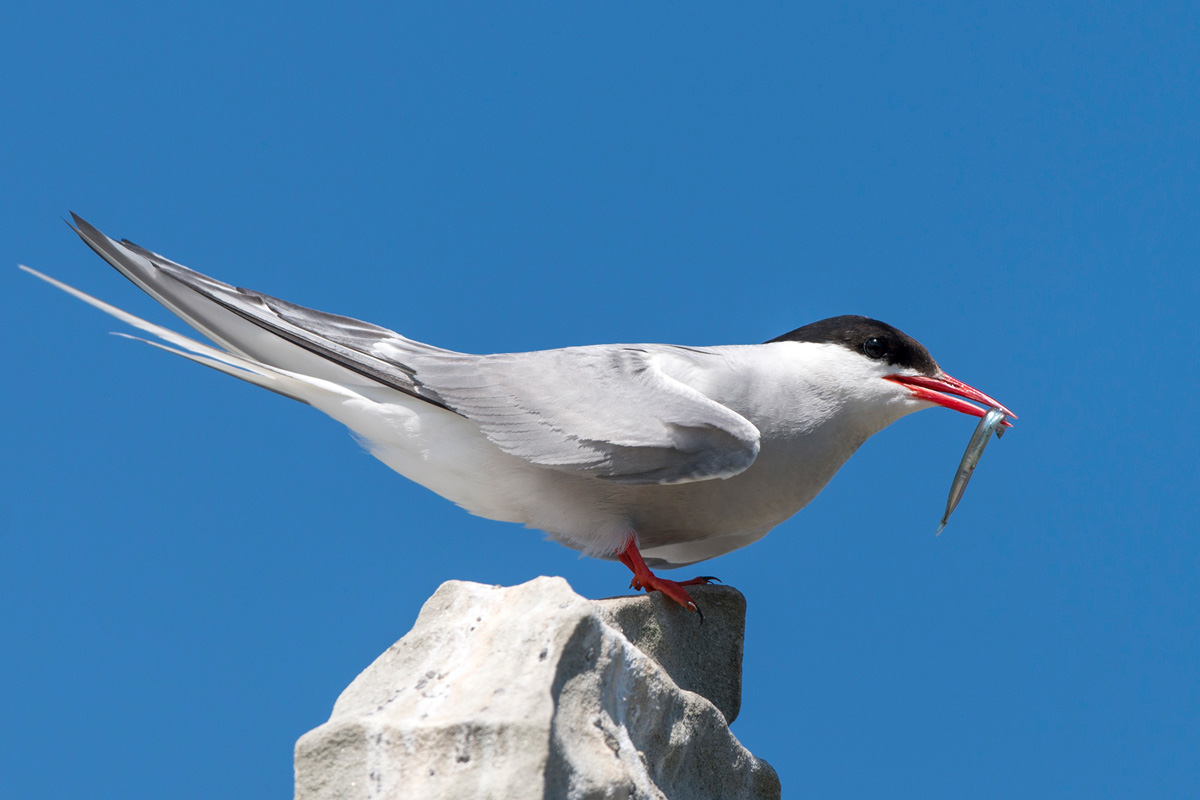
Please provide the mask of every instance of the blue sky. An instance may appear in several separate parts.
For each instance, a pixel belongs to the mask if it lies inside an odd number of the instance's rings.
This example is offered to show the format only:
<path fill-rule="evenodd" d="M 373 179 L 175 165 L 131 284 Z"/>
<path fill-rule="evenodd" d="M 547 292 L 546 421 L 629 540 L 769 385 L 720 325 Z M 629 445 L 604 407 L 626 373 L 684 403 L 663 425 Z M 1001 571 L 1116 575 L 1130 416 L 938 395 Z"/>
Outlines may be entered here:
<path fill-rule="evenodd" d="M 356 316 L 449 348 L 487 352 L 615 342 L 756 343 L 822 317 L 855 312 L 889 321 L 922 341 L 948 372 L 999 398 L 1022 418 L 987 454 L 945 534 L 932 535 L 974 420 L 939 409 L 906 418 L 868 442 L 813 504 L 757 544 L 702 566 L 745 592 L 749 605 L 740 740 L 778 769 L 789 797 L 1179 797 L 1200 795 L 1200 579 L 1197 448 L 1200 222 L 1200 13 L 1194 4 L 877 4 L 718 6 L 415 4 L 311 7 L 218 3 L 27 3 L 7 10 L 0 38 L 0 142 L 6 310 L 0 609 L 0 779 L 5 797 L 287 797 L 294 739 L 326 719 L 339 690 L 412 624 L 422 602 L 446 579 L 512 584 L 550 573 L 591 597 L 622 593 L 629 577 L 621 565 L 586 560 L 526 529 L 474 518 L 375 463 L 337 425 L 305 407 L 114 336 L 117 323 L 17 271 L 24 262 L 161 323 L 174 320 L 90 253 L 60 221 L 69 211 L 208 274 L 325 310 Z"/>

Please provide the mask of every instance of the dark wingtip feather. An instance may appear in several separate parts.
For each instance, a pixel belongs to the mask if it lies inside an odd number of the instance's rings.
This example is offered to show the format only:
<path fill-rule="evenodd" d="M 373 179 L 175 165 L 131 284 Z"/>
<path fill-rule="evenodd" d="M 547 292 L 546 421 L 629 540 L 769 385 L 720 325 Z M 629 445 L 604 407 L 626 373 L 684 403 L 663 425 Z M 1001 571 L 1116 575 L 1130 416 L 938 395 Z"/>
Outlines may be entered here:
<path fill-rule="evenodd" d="M 69 212 L 75 224 L 75 231 L 81 235 L 87 234 L 92 236 L 101 237 L 105 236 L 100 231 L 81 217 L 73 212 Z"/>
<path fill-rule="evenodd" d="M 113 266 L 118 268 L 113 256 L 105 253 L 106 249 L 103 244 L 107 239 L 105 235 L 85 220 L 73 212 L 69 212 L 76 225 L 68 224 L 72 229 L 82 240 L 91 249 L 107 261 Z"/>

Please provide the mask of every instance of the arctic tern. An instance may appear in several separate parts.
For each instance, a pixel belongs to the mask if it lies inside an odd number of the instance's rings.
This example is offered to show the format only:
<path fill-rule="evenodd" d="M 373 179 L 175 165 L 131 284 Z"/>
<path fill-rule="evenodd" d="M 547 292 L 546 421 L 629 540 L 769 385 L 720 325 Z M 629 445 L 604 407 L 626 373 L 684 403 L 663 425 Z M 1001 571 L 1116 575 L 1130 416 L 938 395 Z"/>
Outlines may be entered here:
<path fill-rule="evenodd" d="M 29 268 L 22 268 L 159 340 L 148 343 L 312 406 L 347 426 L 389 467 L 474 514 L 543 530 L 554 540 L 591 556 L 618 559 L 633 571 L 632 588 L 662 592 L 688 609 L 697 610 L 685 587 L 714 579 L 703 577 L 677 583 L 655 575 L 650 567 L 675 568 L 709 559 L 753 543 L 809 503 L 865 440 L 907 414 L 938 405 L 981 418 L 987 412 L 967 400 L 1014 415 L 990 397 L 944 373 L 922 344 L 886 323 L 860 316 L 840 316 L 811 323 L 762 344 L 697 347 L 657 344 L 616 344 L 477 356 L 428 345 L 366 322 L 324 313 L 207 277 L 128 241 L 114 241 L 73 213 L 75 233 L 104 260 L 219 347 L 211 347 L 139 318 Z"/>

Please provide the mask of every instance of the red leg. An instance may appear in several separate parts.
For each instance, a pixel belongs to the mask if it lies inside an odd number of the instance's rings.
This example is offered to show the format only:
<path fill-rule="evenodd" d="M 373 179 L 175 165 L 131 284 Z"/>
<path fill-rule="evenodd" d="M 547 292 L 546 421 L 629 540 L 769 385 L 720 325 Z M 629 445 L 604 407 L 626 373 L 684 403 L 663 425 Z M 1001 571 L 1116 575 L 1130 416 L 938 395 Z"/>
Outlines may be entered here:
<path fill-rule="evenodd" d="M 617 556 L 634 574 L 630 587 L 636 590 L 659 591 L 690 611 L 698 611 L 696 604 L 683 587 L 690 585 L 704 585 L 716 579 L 710 576 L 704 576 L 681 582 L 660 578 L 651 571 L 640 554 L 635 542 L 632 538 L 629 543 Z"/>

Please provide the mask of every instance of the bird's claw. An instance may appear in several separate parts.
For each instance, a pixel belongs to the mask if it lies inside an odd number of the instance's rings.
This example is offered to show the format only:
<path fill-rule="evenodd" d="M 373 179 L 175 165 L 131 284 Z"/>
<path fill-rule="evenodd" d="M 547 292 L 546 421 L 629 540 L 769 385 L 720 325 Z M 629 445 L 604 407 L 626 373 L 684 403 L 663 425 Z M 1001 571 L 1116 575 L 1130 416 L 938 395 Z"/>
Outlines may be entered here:
<path fill-rule="evenodd" d="M 647 566 L 638 551 L 635 543 L 630 541 L 625 548 L 617 554 L 619 559 L 634 572 L 629 586 L 636 591 L 659 591 L 689 611 L 696 612 L 700 617 L 701 624 L 703 624 L 703 615 L 684 587 L 690 585 L 703 585 L 717 579 L 711 576 L 702 576 L 686 581 L 678 582 L 658 577 Z"/>

